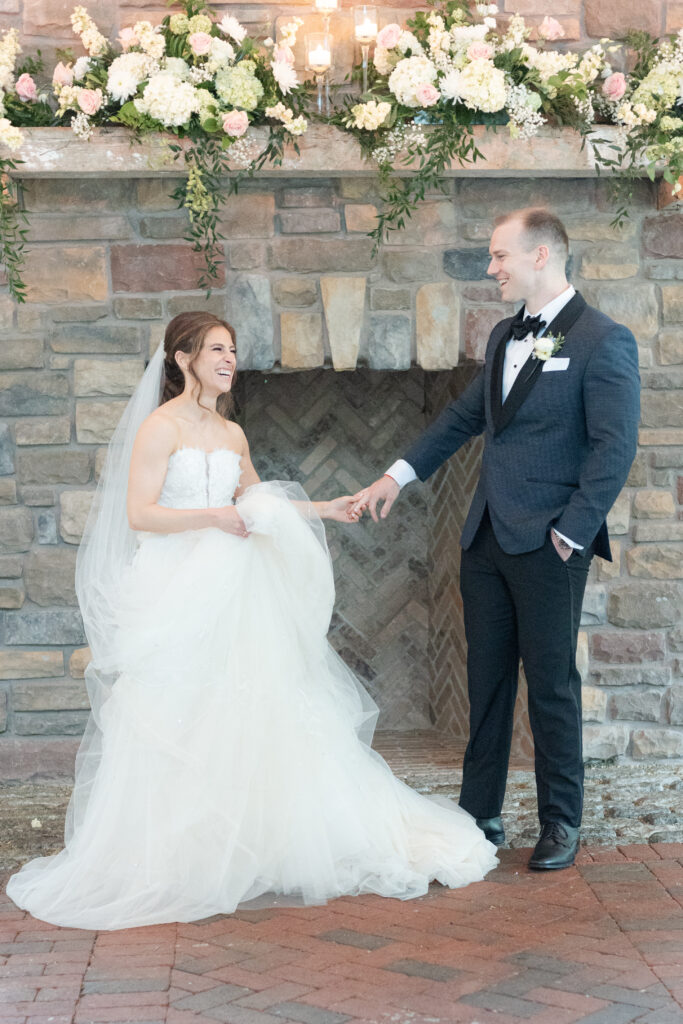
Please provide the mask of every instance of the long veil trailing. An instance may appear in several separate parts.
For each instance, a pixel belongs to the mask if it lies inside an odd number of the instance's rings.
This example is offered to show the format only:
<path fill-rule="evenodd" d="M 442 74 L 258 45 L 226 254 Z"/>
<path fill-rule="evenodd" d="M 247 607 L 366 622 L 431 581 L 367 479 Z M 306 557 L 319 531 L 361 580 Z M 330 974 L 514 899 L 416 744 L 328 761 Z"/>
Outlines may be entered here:
<path fill-rule="evenodd" d="M 78 552 L 76 566 L 76 592 L 92 657 L 85 676 L 92 712 L 78 753 L 76 765 L 76 783 L 67 814 L 65 836 L 67 843 L 82 819 L 101 753 L 100 713 L 117 675 L 112 659 L 116 629 L 116 612 L 126 567 L 131 563 L 137 547 L 136 535 L 129 525 L 127 515 L 127 494 L 129 470 L 134 442 L 141 425 L 160 403 L 164 372 L 164 349 L 161 343 L 148 365 L 113 434 Z"/>

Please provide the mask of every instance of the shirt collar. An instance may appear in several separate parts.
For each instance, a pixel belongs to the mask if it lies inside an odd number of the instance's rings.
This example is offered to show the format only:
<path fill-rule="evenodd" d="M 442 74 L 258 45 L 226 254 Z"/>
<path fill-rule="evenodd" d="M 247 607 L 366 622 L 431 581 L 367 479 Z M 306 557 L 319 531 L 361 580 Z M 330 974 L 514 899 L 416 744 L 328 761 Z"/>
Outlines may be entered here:
<path fill-rule="evenodd" d="M 570 284 L 561 294 L 557 296 L 538 311 L 538 314 L 545 323 L 544 331 L 549 325 L 576 293 L 575 288 Z M 523 314 L 525 318 L 529 314 L 525 304 Z"/>

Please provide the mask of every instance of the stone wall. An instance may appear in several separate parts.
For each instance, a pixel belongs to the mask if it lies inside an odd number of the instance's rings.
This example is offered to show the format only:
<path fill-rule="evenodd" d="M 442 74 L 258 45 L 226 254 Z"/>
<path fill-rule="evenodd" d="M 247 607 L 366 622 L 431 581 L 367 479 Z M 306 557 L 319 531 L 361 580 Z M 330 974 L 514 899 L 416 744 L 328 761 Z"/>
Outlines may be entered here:
<path fill-rule="evenodd" d="M 82 678 L 87 653 L 73 591 L 74 555 L 107 439 L 168 319 L 180 310 L 207 306 L 234 321 L 239 338 L 247 428 L 263 439 L 263 470 L 304 480 L 319 495 L 329 483 L 349 491 L 384 468 L 481 358 L 490 326 L 509 312 L 485 274 L 491 220 L 497 213 L 531 202 L 548 202 L 565 218 L 572 241 L 574 281 L 589 300 L 631 327 L 640 341 L 644 392 L 640 451 L 626 487 L 610 516 L 616 561 L 594 564 L 586 597 L 580 654 L 585 685 L 586 751 L 592 757 L 623 755 L 639 759 L 683 756 L 683 605 L 683 235 L 679 211 L 655 212 L 653 185 L 638 186 L 632 217 L 621 231 L 614 231 L 605 183 L 591 179 L 452 178 L 376 256 L 365 234 L 379 200 L 372 176 L 311 180 L 283 177 L 256 181 L 231 201 L 224 218 L 225 264 L 219 285 L 208 300 L 196 287 L 196 262 L 183 236 L 187 223 L 167 195 L 173 184 L 157 179 L 35 179 L 26 182 L 31 249 L 27 267 L 28 303 L 17 307 L 0 292 L 0 599 L 0 777 L 68 773 L 87 707 Z M 462 636 L 457 603 L 457 537 L 476 470 L 476 445 L 466 449 L 425 488 L 410 489 L 380 533 L 332 534 L 341 597 L 334 642 L 371 685 L 392 728 L 425 725 L 429 712 L 439 728 L 461 736 L 465 710 Z M 353 610 L 362 593 L 372 616 L 372 640 Z M 260 417 L 275 375 L 277 392 L 267 424 Z M 296 444 L 284 424 L 289 410 L 300 436 Z M 401 659 L 409 670 L 392 686 Z M 430 593 L 423 571 L 431 558 Z M 442 642 L 452 622 L 452 646 Z"/>
<path fill-rule="evenodd" d="M 538 25 L 545 15 L 553 16 L 563 25 L 567 43 L 589 45 L 603 37 L 620 38 L 631 28 L 645 29 L 656 36 L 677 31 L 683 24 L 683 0 L 497 0 L 502 17 L 518 12 L 523 15 L 531 26 Z M 19 29 L 27 50 L 39 49 L 50 58 L 57 46 L 74 45 L 68 18 L 74 4 L 70 0 L 0 0 L 0 30 L 11 26 Z M 263 38 L 272 34 L 277 17 L 302 16 L 314 30 L 318 25 L 309 0 L 278 5 L 264 3 L 260 0 L 244 0 L 233 4 L 208 4 L 220 18 L 225 11 L 235 15 L 247 26 L 252 34 Z M 86 6 L 106 36 L 115 36 L 118 31 L 143 17 L 157 23 L 167 12 L 165 5 L 157 0 L 89 0 Z M 341 4 L 341 9 L 332 22 L 332 31 L 339 44 L 337 59 L 340 81 L 347 72 L 353 56 L 351 5 Z M 413 0 L 376 0 L 380 11 L 380 25 L 395 21 L 403 22 L 418 5 Z"/>

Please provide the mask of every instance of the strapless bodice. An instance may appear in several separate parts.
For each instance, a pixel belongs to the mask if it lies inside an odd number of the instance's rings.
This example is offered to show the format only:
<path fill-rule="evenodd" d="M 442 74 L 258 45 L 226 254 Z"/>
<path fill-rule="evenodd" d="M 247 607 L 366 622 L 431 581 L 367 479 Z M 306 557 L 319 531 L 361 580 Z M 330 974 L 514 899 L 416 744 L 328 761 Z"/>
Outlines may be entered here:
<path fill-rule="evenodd" d="M 208 452 L 200 448 L 186 447 L 179 449 L 171 455 L 158 504 L 165 507 L 178 509 L 222 507 L 232 503 L 241 473 L 239 453 L 229 449 L 218 449 Z"/>

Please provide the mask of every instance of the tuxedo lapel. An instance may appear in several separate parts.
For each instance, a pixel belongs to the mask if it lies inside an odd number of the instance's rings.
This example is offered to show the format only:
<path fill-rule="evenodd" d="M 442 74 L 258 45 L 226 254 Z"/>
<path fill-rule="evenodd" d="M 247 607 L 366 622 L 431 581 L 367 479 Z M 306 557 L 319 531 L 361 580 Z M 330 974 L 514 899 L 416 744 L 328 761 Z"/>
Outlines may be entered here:
<path fill-rule="evenodd" d="M 505 350 L 509 338 L 505 335 L 505 340 L 500 343 L 496 350 L 492 372 L 492 387 L 496 376 L 496 359 L 499 360 L 499 380 L 495 398 L 492 394 L 492 406 L 494 422 L 494 434 L 498 434 L 508 425 L 530 393 L 542 371 L 543 361 L 530 356 L 521 369 L 504 403 L 502 401 L 502 381 Z M 566 336 L 586 307 L 586 302 L 578 291 L 548 326 L 544 334 L 564 335 Z"/>
<path fill-rule="evenodd" d="M 495 430 L 501 416 L 503 406 L 502 399 L 502 385 L 504 361 L 509 331 L 505 330 L 494 351 L 491 371 L 490 386 L 490 401 L 491 415 Z"/>

